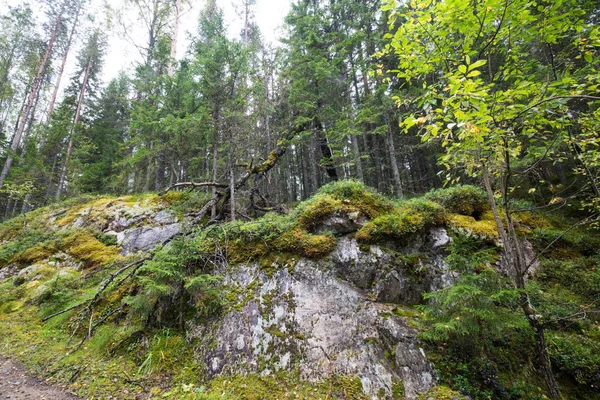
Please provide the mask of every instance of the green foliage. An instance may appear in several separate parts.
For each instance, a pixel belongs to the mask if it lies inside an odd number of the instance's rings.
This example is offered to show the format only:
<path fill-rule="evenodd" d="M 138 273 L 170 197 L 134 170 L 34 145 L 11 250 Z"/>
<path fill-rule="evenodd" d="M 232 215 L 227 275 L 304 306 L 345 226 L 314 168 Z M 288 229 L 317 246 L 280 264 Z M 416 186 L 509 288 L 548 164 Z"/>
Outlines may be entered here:
<path fill-rule="evenodd" d="M 600 345 L 597 338 L 600 337 L 600 331 L 597 326 L 593 328 L 595 331 L 595 337 L 588 337 L 581 335 L 577 335 L 561 333 L 554 333 L 550 334 L 548 339 L 550 343 L 549 349 L 553 364 L 561 373 L 573 377 L 577 383 L 594 388 L 600 388 Z"/>
<path fill-rule="evenodd" d="M 36 247 L 36 245 L 42 243 L 42 247 L 38 248 L 43 254 L 47 255 L 43 248 L 43 246 L 48 245 L 51 240 L 55 238 L 55 233 L 47 230 L 33 229 L 25 229 L 16 239 L 4 244 L 0 246 L 0 267 L 3 267 L 13 261 L 16 256 Z M 30 260 L 31 256 L 26 258 Z"/>
<path fill-rule="evenodd" d="M 583 298 L 592 301 L 600 296 L 600 272 L 598 269 L 599 256 L 586 258 L 577 256 L 573 259 L 566 260 L 554 259 L 544 259 L 541 263 L 541 268 L 536 275 L 537 280 L 546 286 L 557 285 L 579 295 Z"/>
<path fill-rule="evenodd" d="M 450 267 L 461 274 L 452 286 L 425 295 L 425 300 L 430 300 L 429 305 L 422 306 L 433 323 L 423 335 L 426 340 L 443 341 L 454 340 L 472 342 L 474 346 L 486 347 L 487 343 L 501 338 L 507 330 L 526 327 L 526 322 L 522 316 L 514 312 L 518 305 L 518 292 L 511 287 L 510 280 L 499 273 L 494 265 L 499 258 L 496 248 L 481 249 L 482 243 L 474 239 L 458 236 L 450 246 L 447 261 Z"/>
<path fill-rule="evenodd" d="M 216 314 L 221 310 L 222 302 L 219 289 L 220 277 L 211 275 L 204 265 L 210 260 L 194 246 L 194 241 L 182 237 L 173 241 L 156 253 L 152 259 L 144 263 L 136 275 L 136 281 L 139 286 L 138 293 L 123 299 L 124 303 L 130 305 L 130 316 L 135 320 L 151 321 L 161 327 L 177 327 L 182 328 L 186 319 L 191 318 L 202 319 Z"/>

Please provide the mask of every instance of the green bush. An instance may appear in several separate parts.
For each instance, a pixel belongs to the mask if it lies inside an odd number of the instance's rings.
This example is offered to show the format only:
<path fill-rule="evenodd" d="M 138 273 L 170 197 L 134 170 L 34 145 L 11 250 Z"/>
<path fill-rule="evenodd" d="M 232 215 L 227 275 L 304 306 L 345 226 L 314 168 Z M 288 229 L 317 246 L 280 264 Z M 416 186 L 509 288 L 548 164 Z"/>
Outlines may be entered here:
<path fill-rule="evenodd" d="M 562 374 L 567 374 L 576 380 L 579 384 L 588 385 L 600 391 L 600 343 L 596 340 L 580 335 L 571 335 L 563 333 L 552 332 L 548 334 L 549 350 L 553 366 L 559 370 Z"/>

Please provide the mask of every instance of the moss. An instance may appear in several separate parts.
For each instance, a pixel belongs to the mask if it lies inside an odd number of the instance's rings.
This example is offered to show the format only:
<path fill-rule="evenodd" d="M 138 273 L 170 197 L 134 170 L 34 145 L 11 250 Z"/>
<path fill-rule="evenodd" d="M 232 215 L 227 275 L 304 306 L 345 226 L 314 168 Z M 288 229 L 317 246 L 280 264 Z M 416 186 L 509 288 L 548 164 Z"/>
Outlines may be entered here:
<path fill-rule="evenodd" d="M 499 236 L 496 223 L 492 216 L 484 213 L 484 218 L 478 221 L 474 217 L 458 214 L 451 214 L 447 216 L 448 226 L 452 229 L 463 235 L 470 236 L 474 236 L 478 238 L 490 241 L 496 240 Z"/>
<path fill-rule="evenodd" d="M 288 335 L 283 332 L 273 325 L 267 328 L 266 327 L 266 332 L 267 332 L 272 335 L 272 336 L 277 337 L 282 339 L 287 337 Z"/>
<path fill-rule="evenodd" d="M 16 255 L 11 260 L 11 262 L 27 265 L 32 264 L 45 259 L 49 257 L 55 253 L 58 249 L 54 242 L 46 242 L 30 248 Z"/>
<path fill-rule="evenodd" d="M 440 204 L 449 212 L 478 218 L 478 216 L 489 209 L 489 205 L 486 194 L 483 190 L 477 187 L 468 185 L 459 185 L 448 188 L 433 190 L 425 195 L 425 198 Z"/>
<path fill-rule="evenodd" d="M 327 398 L 328 388 L 327 384 L 315 382 L 315 383 L 302 382 L 297 378 L 292 375 L 286 374 L 278 374 L 270 376 L 259 376 L 254 374 L 243 376 L 237 376 L 221 377 L 217 378 L 210 383 L 210 389 L 208 394 L 218 394 L 227 399 L 261 400 L 270 399 L 286 399 L 291 398 L 303 400 L 323 400 Z"/>
<path fill-rule="evenodd" d="M 396 400 L 404 400 L 405 398 L 405 391 L 404 384 L 402 380 L 403 379 L 397 378 L 399 379 L 394 380 L 392 386 L 392 398 Z"/>
<path fill-rule="evenodd" d="M 267 160 L 266 160 L 261 164 L 256 166 L 252 169 L 253 173 L 258 174 L 264 173 L 265 172 L 271 169 L 276 163 L 279 157 L 278 151 L 274 150 L 269 153 Z"/>
<path fill-rule="evenodd" d="M 445 219 L 445 211 L 440 205 L 431 201 L 422 199 L 413 199 L 399 204 L 395 211 L 378 217 L 367 223 L 357 232 L 356 237 L 357 241 L 364 243 L 375 243 L 379 241 L 390 239 L 403 239 L 408 235 L 422 230 L 433 225 L 442 224 Z"/>
<path fill-rule="evenodd" d="M 335 213 L 341 213 L 345 214 L 356 213 L 371 219 L 390 211 L 393 209 L 393 203 L 372 189 L 367 187 L 359 181 L 348 180 L 331 183 L 320 188 L 316 195 L 297 206 L 292 215 L 298 220 L 299 226 L 309 230 L 323 220 Z"/>
<path fill-rule="evenodd" d="M 107 246 L 101 242 L 88 232 L 80 231 L 64 239 L 63 246 L 72 256 L 84 262 L 86 267 L 94 267 L 100 265 L 106 265 L 117 261 L 121 258 L 118 248 L 113 246 Z"/>
<path fill-rule="evenodd" d="M 419 400 L 427 400 L 431 399 L 436 400 L 465 400 L 468 398 L 453 390 L 446 386 L 440 385 L 442 386 L 436 386 L 427 392 L 419 396 Z"/>
<path fill-rule="evenodd" d="M 354 376 L 336 376 L 334 380 L 336 388 L 343 394 L 345 398 L 360 400 L 366 400 L 370 398 L 364 394 L 362 390 L 362 384 L 359 378 Z"/>

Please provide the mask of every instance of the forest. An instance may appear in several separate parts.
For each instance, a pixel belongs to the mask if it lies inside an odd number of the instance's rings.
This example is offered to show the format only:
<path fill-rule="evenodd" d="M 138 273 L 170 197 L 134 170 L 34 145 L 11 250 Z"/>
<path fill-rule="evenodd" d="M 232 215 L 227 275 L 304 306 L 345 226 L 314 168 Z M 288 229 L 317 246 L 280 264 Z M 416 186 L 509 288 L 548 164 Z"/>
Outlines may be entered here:
<path fill-rule="evenodd" d="M 311 350 L 298 351 L 301 374 L 330 381 L 318 395 L 306 394 L 303 383 L 291 382 L 279 398 L 416 398 L 457 399 L 600 398 L 600 275 L 597 231 L 600 221 L 600 3 L 590 0 L 294 0 L 283 24 L 283 36 L 276 45 L 266 40 L 257 21 L 257 0 L 233 0 L 238 17 L 232 33 L 220 1 L 203 0 L 192 31 L 185 33 L 181 23 L 193 7 L 193 0 L 127 0 L 99 5 L 90 0 L 30 0 L 0 7 L 0 214 L 0 333 L 21 337 L 1 324 L 13 312 L 31 308 L 45 322 L 59 316 L 75 353 L 108 323 L 118 326 L 126 318 L 144 322 L 134 331 L 118 331 L 150 355 L 132 360 L 141 379 L 126 378 L 149 393 L 186 399 L 187 375 L 172 364 L 149 366 L 155 339 L 177 337 L 208 361 L 219 358 L 211 352 L 227 340 L 226 318 L 214 326 L 219 344 L 205 344 L 189 324 L 208 327 L 217 316 L 229 316 L 250 304 L 230 266 L 255 262 L 262 285 L 256 289 L 260 307 L 285 300 L 282 271 L 308 280 L 297 257 L 322 263 L 361 290 L 373 290 L 373 301 L 396 307 L 388 313 L 407 322 L 435 368 L 436 390 L 423 383 L 429 367 L 411 375 L 367 384 L 336 361 L 321 341 L 323 371 L 303 373 Z M 404 269 L 406 294 L 391 294 L 382 267 L 367 278 L 336 269 L 347 262 L 335 260 L 349 234 L 360 266 L 381 246 Z M 54 258 L 65 253 L 88 282 L 58 289 L 60 272 L 46 277 L 55 287 L 36 298 L 26 294 L 28 267 Z M 106 83 L 104 74 L 116 36 L 137 51 L 131 67 Z M 231 398 L 265 398 L 275 383 L 261 381 L 269 361 L 258 358 L 239 370 L 260 381 L 260 394 L 234 391 L 251 383 L 239 378 Z M 392 371 L 400 371 L 403 360 L 381 328 L 375 337 L 365 337 L 360 346 L 380 344 Z M 138 243 L 153 223 L 176 231 L 153 250 Z M 280 341 L 290 330 L 301 343 L 307 333 L 271 325 L 270 337 Z M 172 386 L 146 391 L 144 378 L 157 385 L 157 374 L 170 375 Z M 264 300 L 264 288 L 275 280 L 284 300 Z M 440 226 L 450 235 L 440 251 L 431 236 Z M 219 381 L 212 392 L 188 398 L 212 399 L 228 382 Z M 434 278 L 440 253 L 451 271 Z M 290 315 L 303 297 L 295 291 L 296 301 L 285 304 Z M 103 397 L 106 393 L 89 388 L 79 395 Z M 132 226 L 139 230 L 129 243 L 127 234 Z"/>

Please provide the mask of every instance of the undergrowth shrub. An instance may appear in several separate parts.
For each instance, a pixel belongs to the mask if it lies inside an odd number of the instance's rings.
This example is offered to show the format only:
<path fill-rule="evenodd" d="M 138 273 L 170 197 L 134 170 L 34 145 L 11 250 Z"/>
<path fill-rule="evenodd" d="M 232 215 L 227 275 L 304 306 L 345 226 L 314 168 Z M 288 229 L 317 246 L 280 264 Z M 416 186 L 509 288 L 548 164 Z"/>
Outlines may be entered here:
<path fill-rule="evenodd" d="M 130 316 L 156 325 L 160 327 L 174 327 L 183 328 L 185 321 L 192 318 L 201 319 L 209 317 L 219 312 L 222 305 L 222 298 L 219 288 L 221 277 L 212 275 L 213 265 L 217 262 L 225 260 L 215 260 L 215 255 L 210 256 L 199 251 L 192 240 L 182 237 L 173 241 L 167 246 L 156 253 L 152 260 L 145 262 L 136 275 L 136 282 L 139 287 L 137 294 L 124 297 L 123 302 L 130 306 Z"/>
<path fill-rule="evenodd" d="M 548 339 L 550 344 L 549 349 L 550 355 L 553 365 L 561 374 L 573 377 L 577 383 L 591 387 L 595 391 L 600 392 L 600 344 L 597 337 L 593 338 L 586 337 L 582 335 L 576 335 L 557 332 L 551 332 Z M 600 329 L 596 328 L 597 334 L 600 333 Z"/>

